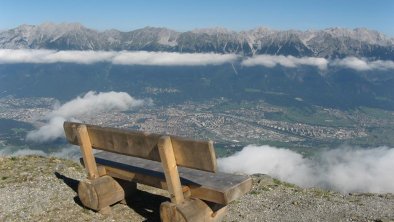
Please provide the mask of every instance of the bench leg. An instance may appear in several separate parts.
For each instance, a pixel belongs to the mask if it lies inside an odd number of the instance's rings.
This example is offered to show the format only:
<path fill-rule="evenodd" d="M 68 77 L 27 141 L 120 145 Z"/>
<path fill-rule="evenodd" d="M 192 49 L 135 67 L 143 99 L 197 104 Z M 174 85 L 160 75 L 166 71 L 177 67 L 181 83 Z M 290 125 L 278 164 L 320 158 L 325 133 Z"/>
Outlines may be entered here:
<path fill-rule="evenodd" d="M 118 202 L 124 199 L 125 195 L 123 188 L 110 176 L 104 176 L 91 180 L 86 179 L 80 182 L 78 186 L 78 195 L 83 205 L 91 209 L 104 213 L 110 212 L 109 206 Z"/>
<path fill-rule="evenodd" d="M 166 202 L 162 203 L 160 207 L 160 216 L 162 222 L 198 222 L 202 221 L 207 222 L 220 222 L 224 217 L 227 210 L 226 206 L 222 208 L 215 212 L 213 212 L 211 208 L 204 202 L 199 199 L 194 198 L 186 199 L 183 203 L 177 204 Z"/>

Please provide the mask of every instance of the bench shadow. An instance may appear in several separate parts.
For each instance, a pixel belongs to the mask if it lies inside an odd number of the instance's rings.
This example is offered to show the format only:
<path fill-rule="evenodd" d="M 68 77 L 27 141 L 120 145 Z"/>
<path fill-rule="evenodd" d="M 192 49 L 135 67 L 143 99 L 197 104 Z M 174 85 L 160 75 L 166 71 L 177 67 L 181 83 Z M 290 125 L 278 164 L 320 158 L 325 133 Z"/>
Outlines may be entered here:
<path fill-rule="evenodd" d="M 145 218 L 144 222 L 160 221 L 160 204 L 166 201 L 170 201 L 170 199 L 166 197 L 159 195 L 136 189 L 133 193 L 129 194 L 126 198 L 126 205 L 132 209 L 138 214 Z M 77 194 L 78 192 L 78 187 L 79 181 L 68 177 L 59 173 L 60 172 L 54 172 L 56 178 L 60 179 Z M 85 208 L 77 195 L 73 198 L 74 202 L 83 208 Z"/>
<path fill-rule="evenodd" d="M 77 194 L 78 192 L 78 187 L 79 181 L 65 176 L 59 173 L 60 172 L 56 172 L 54 173 L 57 178 L 60 179 L 68 186 Z M 75 203 L 84 208 L 85 208 L 77 195 L 73 199 Z"/>
<path fill-rule="evenodd" d="M 163 196 L 150 193 L 145 191 L 139 190 L 137 189 L 133 194 L 129 195 L 126 199 L 126 204 L 138 214 L 145 218 L 145 222 L 161 221 L 160 220 L 160 205 L 161 203 L 166 201 L 170 201 L 169 198 Z"/>

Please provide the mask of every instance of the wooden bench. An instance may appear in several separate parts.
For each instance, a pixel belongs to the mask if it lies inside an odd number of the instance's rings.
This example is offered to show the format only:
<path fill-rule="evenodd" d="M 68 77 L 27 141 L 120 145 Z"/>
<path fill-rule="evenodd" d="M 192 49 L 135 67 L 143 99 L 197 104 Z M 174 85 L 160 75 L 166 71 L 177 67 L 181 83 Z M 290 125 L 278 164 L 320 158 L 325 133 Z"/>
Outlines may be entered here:
<path fill-rule="evenodd" d="M 228 204 L 250 190 L 252 186 L 252 179 L 246 175 L 236 175 L 218 172 L 216 159 L 212 141 L 200 141 L 171 136 L 147 133 L 122 129 L 110 128 L 71 122 L 64 122 L 64 129 L 67 140 L 72 144 L 80 146 L 84 165 L 88 175 L 86 180 L 81 181 L 78 187 L 78 195 L 83 205 L 97 211 L 106 211 L 110 210 L 109 206 L 125 199 L 125 190 L 114 178 L 130 181 L 168 190 L 172 202 L 163 202 L 160 207 L 160 216 L 162 221 L 220 221 L 225 214 Z M 103 150 L 93 155 L 92 149 Z"/>

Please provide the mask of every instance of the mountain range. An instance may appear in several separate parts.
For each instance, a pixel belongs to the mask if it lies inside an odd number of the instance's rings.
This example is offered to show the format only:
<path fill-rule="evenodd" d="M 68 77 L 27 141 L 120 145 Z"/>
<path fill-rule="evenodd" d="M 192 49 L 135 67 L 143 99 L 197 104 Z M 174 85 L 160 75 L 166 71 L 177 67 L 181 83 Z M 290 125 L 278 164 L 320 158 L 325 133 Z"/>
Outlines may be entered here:
<path fill-rule="evenodd" d="M 293 30 L 282 31 L 265 28 L 258 28 L 246 31 L 233 31 L 223 28 L 196 29 L 191 31 L 180 32 L 166 28 L 148 27 L 127 32 L 118 31 L 114 29 L 103 31 L 94 30 L 77 23 L 65 23 L 59 24 L 46 23 L 39 25 L 22 25 L 12 29 L 0 31 L 0 49 L 43 49 L 66 50 L 103 50 L 108 51 L 133 50 L 160 51 L 188 53 L 234 53 L 249 56 L 261 54 L 278 55 L 290 55 L 298 57 L 311 56 L 329 58 L 342 58 L 348 56 L 362 57 L 372 59 L 394 60 L 394 39 L 376 31 L 360 28 L 353 29 L 335 28 L 330 28 L 322 30 L 309 30 L 305 31 Z"/>
<path fill-rule="evenodd" d="M 52 97 L 63 100 L 68 100 L 88 91 L 123 91 L 139 98 L 153 98 L 156 103 L 174 103 L 192 100 L 205 100 L 224 97 L 235 101 L 250 100 L 263 100 L 271 104 L 282 106 L 317 106 L 351 109 L 363 106 L 394 110 L 394 84 L 393 69 L 379 68 L 360 70 L 342 66 L 329 66 L 324 71 L 314 66 L 300 65 L 295 67 L 277 66 L 271 67 L 243 65 L 241 61 L 217 65 L 183 66 L 124 65 L 105 62 L 89 64 L 67 63 L 9 63 L 0 64 L 0 97 L 11 95 L 19 97 Z M 314 31 L 279 31 L 263 28 L 238 32 L 228 30 L 223 28 L 201 29 L 184 32 L 178 32 L 170 29 L 148 27 L 128 32 L 110 30 L 101 32 L 87 28 L 79 24 L 56 24 L 48 23 L 36 26 L 26 25 L 0 32 L 0 49 L 41 49 L 64 50 L 100 50 L 107 51 L 134 50 L 199 53 L 233 53 L 246 57 L 262 54 L 323 57 L 333 61 L 337 58 L 352 56 L 365 58 L 361 62 L 375 59 L 394 60 L 394 40 L 378 32 L 365 29 L 344 29 L 336 28 Z M 393 61 L 375 61 L 375 66 L 388 62 Z"/>

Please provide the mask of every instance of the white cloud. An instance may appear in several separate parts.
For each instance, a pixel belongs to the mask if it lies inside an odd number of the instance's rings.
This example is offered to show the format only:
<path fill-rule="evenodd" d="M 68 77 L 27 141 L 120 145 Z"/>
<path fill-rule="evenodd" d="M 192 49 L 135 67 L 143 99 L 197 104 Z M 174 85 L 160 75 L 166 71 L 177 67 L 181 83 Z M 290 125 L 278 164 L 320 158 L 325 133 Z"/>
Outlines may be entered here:
<path fill-rule="evenodd" d="M 90 64 L 100 62 L 110 62 L 115 55 L 117 54 L 116 52 L 96 51 L 49 51 L 48 55 L 42 59 L 48 63 L 53 63 L 60 62 L 69 63 Z"/>
<path fill-rule="evenodd" d="M 230 62 L 237 60 L 238 56 L 234 54 L 224 54 L 202 53 L 182 53 L 160 52 L 148 52 L 144 51 L 130 52 L 122 51 L 115 56 L 113 60 L 113 64 L 132 65 L 158 65 L 175 66 L 184 65 L 188 66 L 207 65 L 218 65 Z"/>
<path fill-rule="evenodd" d="M 78 97 L 56 108 L 44 117 L 45 124 L 38 129 L 28 133 L 27 139 L 31 141 L 42 142 L 54 140 L 64 135 L 63 128 L 63 122 L 66 120 L 71 120 L 75 121 L 80 115 L 91 116 L 99 113 L 111 111 L 125 111 L 144 104 L 152 102 L 150 101 L 133 99 L 129 94 L 122 92 L 112 92 L 98 93 L 90 91 L 81 97 Z"/>
<path fill-rule="evenodd" d="M 243 60 L 241 65 L 248 66 L 264 66 L 270 68 L 272 68 L 278 65 L 290 68 L 294 68 L 303 65 L 315 66 L 321 70 L 325 70 L 329 66 L 336 67 L 344 67 L 356 70 L 356 71 L 383 70 L 394 69 L 394 61 L 388 60 L 380 60 L 370 61 L 364 58 L 348 57 L 342 59 L 328 60 L 324 58 L 310 57 L 303 57 L 299 58 L 291 56 L 275 55 L 257 55 Z"/>
<path fill-rule="evenodd" d="M 27 63 L 49 64 L 50 63 L 66 63 L 91 64 L 101 62 L 106 62 L 121 65 L 180 66 L 218 65 L 240 61 L 241 57 L 235 54 L 196 53 L 157 52 L 135 51 L 62 51 L 35 49 L 0 49 L 0 64 Z M 388 60 L 380 60 L 370 61 L 365 58 L 348 57 L 341 59 L 329 60 L 324 58 L 314 57 L 300 57 L 277 55 L 258 55 L 251 57 L 245 57 L 240 63 L 245 66 L 264 66 L 270 68 L 277 66 L 281 66 L 289 68 L 295 68 L 301 65 L 313 66 L 323 70 L 330 66 L 334 66 L 350 68 L 359 71 L 376 70 L 374 69 L 383 70 L 394 69 L 394 61 Z"/>
<path fill-rule="evenodd" d="M 322 70 L 326 69 L 329 62 L 328 60 L 324 58 L 310 57 L 303 57 L 299 58 L 292 56 L 288 56 L 278 55 L 280 56 L 272 55 L 258 55 L 246 59 L 242 61 L 242 65 L 247 66 L 263 66 L 271 68 L 276 66 L 279 65 L 286 67 L 292 68 L 296 67 L 300 65 L 305 65 L 314 66 Z"/>
<path fill-rule="evenodd" d="M 341 66 L 349 68 L 360 71 L 370 70 L 371 68 L 367 63 L 365 60 L 359 59 L 355 57 L 347 57 L 347 58 L 335 60 L 332 64 L 332 65 Z"/>
<path fill-rule="evenodd" d="M 48 116 L 52 118 L 53 117 L 61 116 L 66 118 L 79 116 L 83 114 L 86 115 L 93 115 L 97 113 L 114 110 L 124 111 L 136 106 L 140 106 L 147 101 L 135 99 L 128 94 L 124 92 L 116 92 L 112 91 L 103 93 L 103 92 L 98 93 L 91 91 L 82 96 L 83 97 L 78 97 L 70 101 L 65 103 L 51 112 Z"/>
<path fill-rule="evenodd" d="M 42 63 L 46 64 L 51 63 L 67 63 L 90 64 L 101 62 L 110 62 L 114 64 L 129 65 L 153 65 L 176 66 L 183 65 L 187 66 L 208 65 L 218 65 L 234 61 L 238 59 L 238 55 L 232 54 L 196 53 L 147 52 L 145 51 L 66 51 L 21 49 L 17 50 L 7 49 L 0 49 L 0 64 L 25 63 Z"/>
<path fill-rule="evenodd" d="M 27 135 L 26 139 L 30 141 L 43 142 L 48 141 L 52 141 L 60 137 L 63 133 L 63 129 L 62 127 L 65 120 L 66 122 L 66 118 L 60 116 L 56 116 L 48 120 L 48 122 L 37 130 L 30 131 Z"/>
<path fill-rule="evenodd" d="M 386 60 L 378 60 L 370 62 L 370 64 L 373 70 L 374 69 L 384 69 L 382 70 L 394 69 L 394 61 Z"/>
<path fill-rule="evenodd" d="M 392 173 L 394 170 L 394 149 L 385 147 L 381 147 L 372 149 L 366 149 L 345 147 L 322 152 L 317 156 L 313 158 L 306 158 L 295 152 L 287 149 L 283 149 L 267 146 L 258 146 L 250 145 L 232 156 L 224 158 L 218 160 L 220 169 L 226 172 L 241 172 L 249 174 L 262 173 L 270 175 L 279 179 L 305 187 L 322 187 L 336 190 L 344 193 L 351 192 L 373 192 L 377 193 L 394 192 L 394 176 Z"/>
<path fill-rule="evenodd" d="M 65 51 L 43 50 L 21 49 L 17 50 L 7 49 L 0 49 L 0 64 L 17 63 L 52 63 L 61 62 L 70 63 L 89 64 L 97 62 L 106 62 L 111 61 L 115 54 L 114 52 L 94 51 Z"/>
<path fill-rule="evenodd" d="M 377 69 L 381 70 L 394 69 L 394 61 L 388 60 L 381 60 L 369 61 L 364 58 L 348 57 L 346 58 L 334 60 L 331 64 L 331 65 L 336 66 L 340 66 L 352 69 L 359 71 L 365 71 Z"/>

